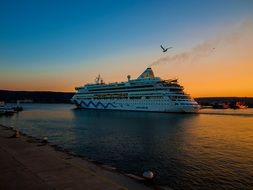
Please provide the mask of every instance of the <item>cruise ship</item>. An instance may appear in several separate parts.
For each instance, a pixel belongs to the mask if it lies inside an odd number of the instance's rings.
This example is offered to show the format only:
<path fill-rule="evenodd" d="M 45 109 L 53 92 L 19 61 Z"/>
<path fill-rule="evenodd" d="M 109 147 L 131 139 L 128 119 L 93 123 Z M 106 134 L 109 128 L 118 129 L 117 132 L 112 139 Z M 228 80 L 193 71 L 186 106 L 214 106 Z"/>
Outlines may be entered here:
<path fill-rule="evenodd" d="M 117 82 L 108 84 L 104 83 L 100 76 L 96 78 L 95 83 L 93 84 L 87 84 L 83 86 L 75 88 L 77 92 L 72 98 L 71 102 L 75 104 L 78 108 L 93 109 L 121 110 L 138 111 L 163 112 L 177 112 L 194 113 L 198 112 L 200 107 L 196 101 L 184 92 L 184 88 L 179 84 L 177 79 L 163 80 L 159 77 L 155 77 L 153 72 L 151 68 L 147 68 L 137 79 L 131 79 L 130 75 L 127 76 L 128 81 L 124 82 Z"/>

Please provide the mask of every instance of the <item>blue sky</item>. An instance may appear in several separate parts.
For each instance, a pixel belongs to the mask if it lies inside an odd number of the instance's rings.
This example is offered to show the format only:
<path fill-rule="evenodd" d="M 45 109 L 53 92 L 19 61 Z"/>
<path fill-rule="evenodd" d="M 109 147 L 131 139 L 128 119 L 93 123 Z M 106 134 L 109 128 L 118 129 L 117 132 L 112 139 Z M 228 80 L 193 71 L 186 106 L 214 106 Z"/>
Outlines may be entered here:
<path fill-rule="evenodd" d="M 39 69 L 46 68 L 57 75 L 58 70 L 69 68 L 73 66 L 79 69 L 93 64 L 97 64 L 102 67 L 104 62 L 100 60 L 116 57 L 149 54 L 159 55 L 160 51 L 159 46 L 162 44 L 175 47 L 175 51 L 190 47 L 230 24 L 253 18 L 253 0 L 187 0 L 183 1 L 175 0 L 113 0 L 77 1 L 29 0 L 16 1 L 10 0 L 0 0 L 0 60 L 1 72 L 17 73 L 21 73 L 25 71 L 35 72 L 39 72 Z M 83 65 L 79 68 L 78 65 Z"/>

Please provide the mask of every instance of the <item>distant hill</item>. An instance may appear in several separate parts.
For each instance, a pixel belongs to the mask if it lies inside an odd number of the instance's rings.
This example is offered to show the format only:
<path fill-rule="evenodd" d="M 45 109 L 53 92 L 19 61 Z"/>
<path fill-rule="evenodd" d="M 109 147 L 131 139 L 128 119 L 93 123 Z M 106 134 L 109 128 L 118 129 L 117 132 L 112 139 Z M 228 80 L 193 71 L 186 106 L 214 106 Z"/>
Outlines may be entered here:
<path fill-rule="evenodd" d="M 0 101 L 4 101 L 7 103 L 15 102 L 18 100 L 26 100 L 27 102 L 42 103 L 70 103 L 70 100 L 74 94 L 74 92 L 61 92 L 41 91 L 18 91 L 0 90 Z M 198 97 L 200 98 L 195 98 L 195 99 L 199 104 L 208 106 L 216 103 L 233 102 L 239 101 L 244 103 L 253 108 L 253 97 Z"/>
<path fill-rule="evenodd" d="M 70 103 L 70 101 L 71 97 L 75 94 L 72 92 L 60 92 L 40 91 L 14 91 L 4 90 L 0 90 L 0 101 L 4 101 L 7 103 L 15 102 L 18 100 L 26 100 L 27 102 L 42 103 Z"/>
<path fill-rule="evenodd" d="M 227 102 L 225 103 L 239 102 L 237 101 L 245 103 L 247 105 L 251 108 L 253 108 L 253 97 L 198 97 L 200 98 L 195 98 L 196 101 L 200 104 L 205 106 L 209 106 L 214 104 L 217 103 L 224 103 Z"/>

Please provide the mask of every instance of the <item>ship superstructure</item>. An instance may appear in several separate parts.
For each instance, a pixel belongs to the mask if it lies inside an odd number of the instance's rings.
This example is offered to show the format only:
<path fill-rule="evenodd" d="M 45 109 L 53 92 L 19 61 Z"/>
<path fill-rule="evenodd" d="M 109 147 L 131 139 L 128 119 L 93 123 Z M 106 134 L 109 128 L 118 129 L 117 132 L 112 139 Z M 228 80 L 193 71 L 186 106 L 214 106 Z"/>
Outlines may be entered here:
<path fill-rule="evenodd" d="M 130 76 L 128 74 L 128 81 L 118 83 L 118 82 L 106 84 L 103 81 L 100 76 L 96 78 L 95 84 L 87 84 L 81 87 L 76 87 L 77 93 L 72 97 L 71 101 L 79 108 L 96 109 L 129 110 L 136 111 L 167 112 L 189 112 L 193 113 L 198 111 L 200 107 L 197 102 L 184 92 L 184 88 L 179 84 L 177 79 L 163 80 L 159 77 L 155 77 L 153 72 L 151 68 L 148 68 L 136 79 L 131 80 Z"/>

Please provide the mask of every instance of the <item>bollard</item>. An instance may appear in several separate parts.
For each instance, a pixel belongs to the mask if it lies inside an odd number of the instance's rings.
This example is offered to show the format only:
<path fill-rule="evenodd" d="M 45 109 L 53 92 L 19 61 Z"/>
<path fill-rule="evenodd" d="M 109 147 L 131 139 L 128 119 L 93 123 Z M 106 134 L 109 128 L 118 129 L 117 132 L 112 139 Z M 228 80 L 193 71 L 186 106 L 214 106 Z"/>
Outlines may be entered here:
<path fill-rule="evenodd" d="M 47 143 L 48 141 L 48 137 L 44 137 L 43 139 L 43 143 Z"/>
<path fill-rule="evenodd" d="M 15 133 L 10 137 L 15 138 L 19 138 L 20 137 L 20 133 L 19 130 L 15 130 Z"/>
<path fill-rule="evenodd" d="M 146 171 L 143 173 L 143 177 L 146 179 L 150 180 L 154 178 L 154 173 L 151 171 Z"/>

